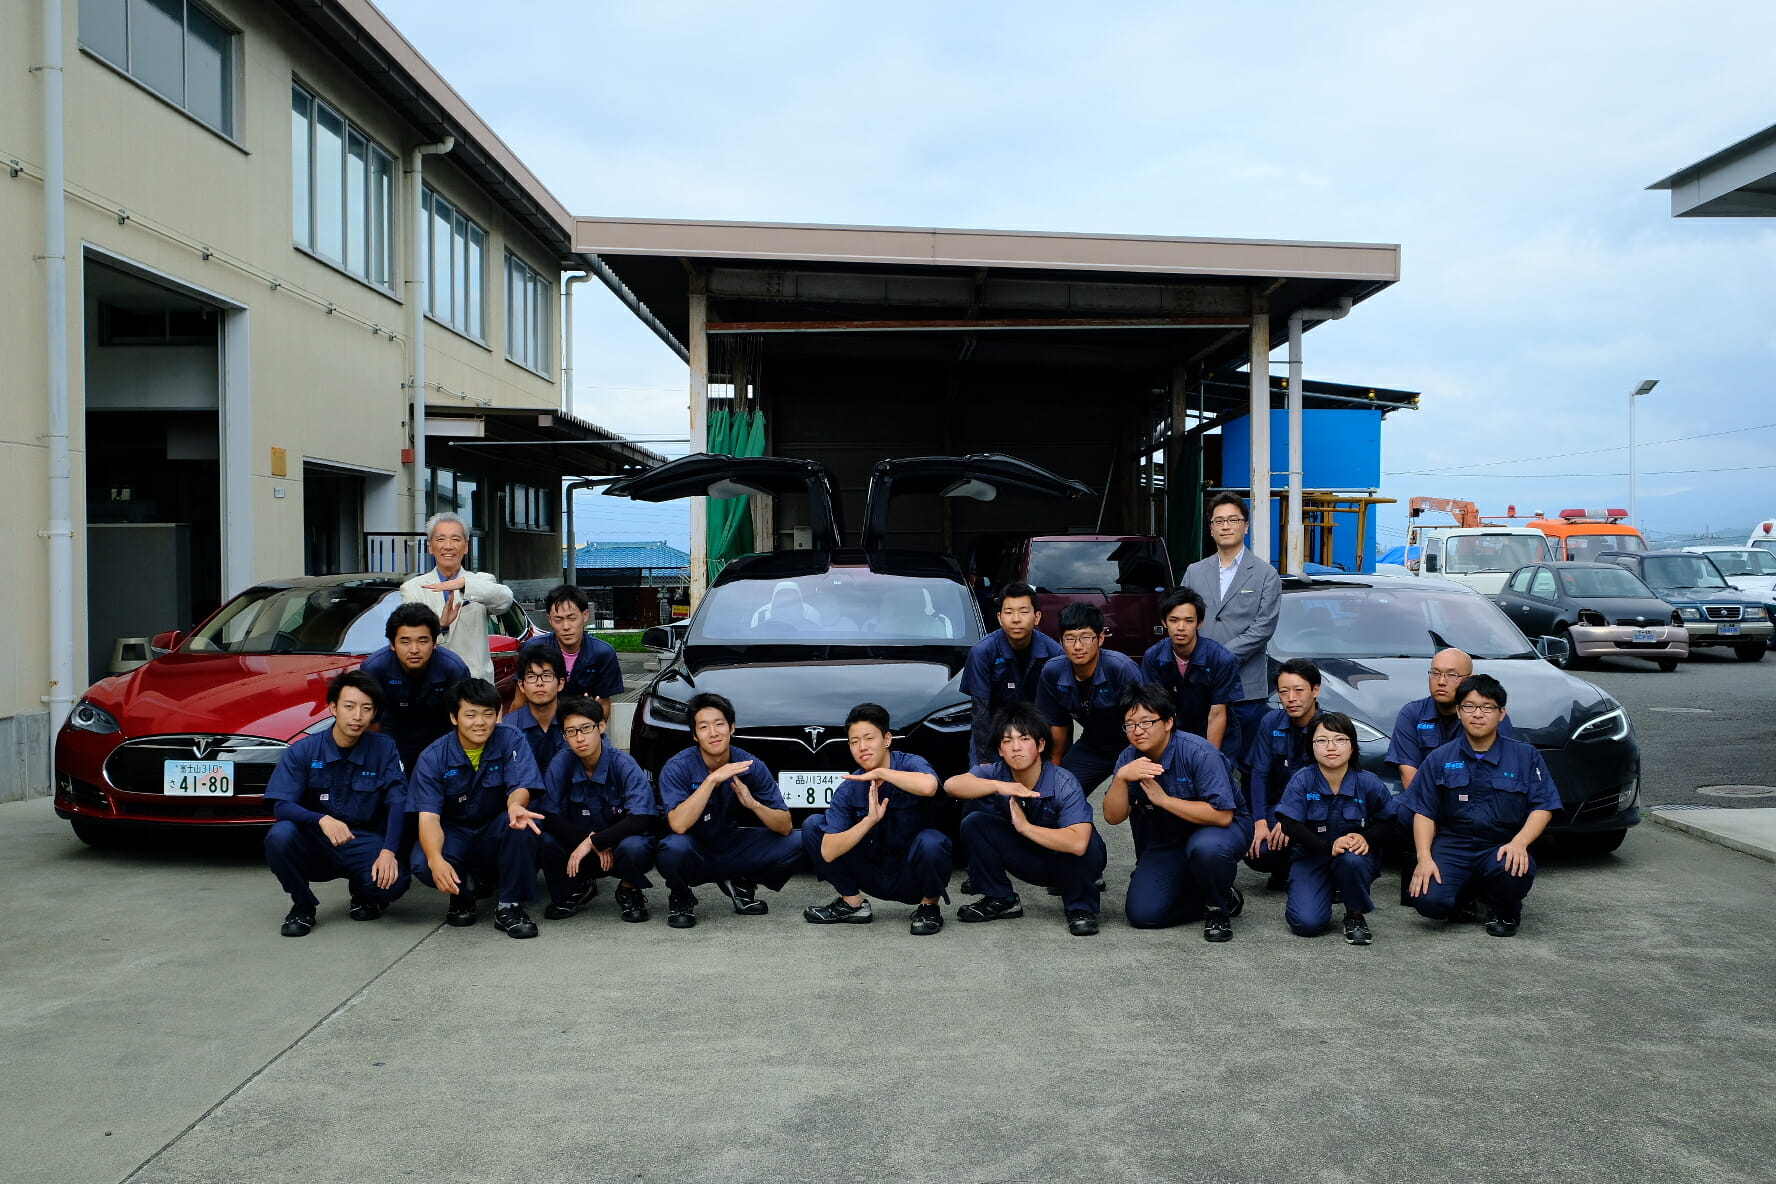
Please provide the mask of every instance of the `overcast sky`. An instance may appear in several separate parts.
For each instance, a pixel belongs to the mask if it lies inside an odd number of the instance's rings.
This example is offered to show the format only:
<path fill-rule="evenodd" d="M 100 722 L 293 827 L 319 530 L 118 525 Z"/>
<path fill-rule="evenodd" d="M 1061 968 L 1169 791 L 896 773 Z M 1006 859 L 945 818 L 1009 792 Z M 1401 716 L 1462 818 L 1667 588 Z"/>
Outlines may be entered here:
<path fill-rule="evenodd" d="M 1424 391 L 1422 409 L 1390 416 L 1384 434 L 1385 494 L 1464 497 L 1492 510 L 1626 503 L 1627 394 L 1644 377 L 1661 383 L 1639 406 L 1639 518 L 1649 530 L 1741 529 L 1776 509 L 1776 220 L 1675 220 L 1649 183 L 1776 122 L 1776 4 L 1581 4 L 1145 4 L 523 3 L 499 11 L 460 0 L 382 0 L 392 19 L 573 212 L 592 214 L 1401 243 L 1403 281 L 1305 339 L 1308 377 Z M 596 285 L 583 285 L 576 346 L 576 410 L 593 421 L 638 437 L 685 435 L 685 368 Z M 593 497 L 578 536 L 685 539 L 684 514 Z"/>

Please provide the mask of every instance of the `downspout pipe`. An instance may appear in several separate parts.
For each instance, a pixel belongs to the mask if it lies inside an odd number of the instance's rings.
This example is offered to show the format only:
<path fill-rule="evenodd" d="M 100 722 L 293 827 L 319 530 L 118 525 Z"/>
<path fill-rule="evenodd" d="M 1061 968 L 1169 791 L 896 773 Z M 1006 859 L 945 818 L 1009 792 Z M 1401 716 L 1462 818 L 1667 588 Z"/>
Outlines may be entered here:
<path fill-rule="evenodd" d="M 54 737 L 70 715 L 76 685 L 73 616 L 74 582 L 70 452 L 69 345 L 65 209 L 64 76 L 63 66 L 64 16 L 62 0 L 42 0 L 43 55 L 41 73 L 43 90 L 44 236 L 47 390 L 47 462 L 49 513 L 46 531 L 48 566 L 48 692 L 44 699 L 49 709 L 50 761 L 53 766 Z"/>
<path fill-rule="evenodd" d="M 590 479 L 581 479 L 567 483 L 564 492 L 565 505 L 564 522 L 566 535 L 563 562 L 563 584 L 577 585 L 577 548 L 575 526 L 575 495 L 577 491 L 596 487 L 600 482 Z"/>
<path fill-rule="evenodd" d="M 1305 555 L 1304 516 L 1302 503 L 1304 476 L 1303 419 L 1304 401 L 1301 339 L 1306 321 L 1321 322 L 1345 318 L 1352 306 L 1351 298 L 1343 297 L 1336 308 L 1298 309 L 1288 317 L 1288 380 L 1287 403 L 1289 520 L 1285 525 L 1286 536 L 1285 571 L 1291 574 L 1301 574 Z"/>
<path fill-rule="evenodd" d="M 454 137 L 447 135 L 441 141 L 417 146 L 409 154 L 409 171 L 412 187 L 410 210 L 413 225 L 409 319 L 409 338 L 412 357 L 412 371 L 410 380 L 413 467 L 412 472 L 412 517 L 414 534 L 423 533 L 427 517 L 425 483 L 427 469 L 425 427 L 426 378 L 425 369 L 425 309 L 428 282 L 425 250 L 427 222 L 423 206 L 423 158 L 428 155 L 449 153 L 455 146 Z"/>
<path fill-rule="evenodd" d="M 574 377 L 574 319 L 573 315 L 574 287 L 593 278 L 590 272 L 567 275 L 563 283 L 562 309 L 563 315 L 563 357 L 561 403 L 562 413 L 573 415 Z"/>

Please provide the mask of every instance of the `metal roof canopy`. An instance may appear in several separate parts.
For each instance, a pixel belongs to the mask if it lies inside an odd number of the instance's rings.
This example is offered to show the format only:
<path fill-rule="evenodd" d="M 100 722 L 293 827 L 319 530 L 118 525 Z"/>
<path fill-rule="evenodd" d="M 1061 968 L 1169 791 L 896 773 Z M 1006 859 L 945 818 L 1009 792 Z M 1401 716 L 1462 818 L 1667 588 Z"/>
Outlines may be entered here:
<path fill-rule="evenodd" d="M 1776 126 L 1772 126 L 1648 186 L 1652 190 L 1670 190 L 1673 217 L 1776 217 Z"/>
<path fill-rule="evenodd" d="M 727 339 L 754 349 L 769 395 L 772 377 L 810 389 L 863 391 L 854 380 L 895 375 L 903 392 L 912 375 L 966 374 L 968 388 L 999 400 L 1049 398 L 1090 390 L 1093 415 L 1142 438 L 1153 423 L 1182 424 L 1273 405 L 1267 364 L 1245 390 L 1205 381 L 1271 354 L 1271 326 L 1313 309 L 1303 328 L 1339 314 L 1334 306 L 1359 303 L 1399 280 L 1399 247 L 1390 245 L 921 228 L 599 218 L 575 218 L 572 250 L 597 257 L 655 318 L 655 332 L 691 358 L 692 437 L 700 437 L 708 383 L 736 377 L 712 375 L 710 343 Z M 1253 542 L 1261 550 L 1268 541 L 1268 517 L 1254 515 Z M 699 513 L 693 506 L 692 547 L 699 547 Z M 1253 434 L 1268 437 L 1268 416 L 1259 416 Z"/>
<path fill-rule="evenodd" d="M 623 440 L 604 428 L 561 412 L 522 408 L 427 405 L 426 435 L 441 448 L 458 449 L 506 464 L 521 464 L 563 477 L 611 477 L 655 467 L 666 458 L 642 446 Z"/>

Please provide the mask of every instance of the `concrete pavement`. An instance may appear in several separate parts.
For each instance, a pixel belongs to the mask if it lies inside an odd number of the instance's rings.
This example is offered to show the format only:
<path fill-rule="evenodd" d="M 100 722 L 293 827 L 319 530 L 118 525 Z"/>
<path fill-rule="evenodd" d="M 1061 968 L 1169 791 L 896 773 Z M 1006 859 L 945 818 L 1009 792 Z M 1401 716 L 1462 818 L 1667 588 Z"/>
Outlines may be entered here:
<path fill-rule="evenodd" d="M 908 936 L 905 906 L 880 905 L 872 927 L 812 928 L 797 913 L 831 893 L 804 877 L 770 899 L 771 916 L 739 919 L 707 891 L 698 929 L 669 931 L 658 887 L 650 924 L 622 925 L 606 892 L 582 914 L 519 944 L 491 929 L 441 929 L 442 899 L 420 888 L 371 925 L 345 919 L 343 884 L 324 889 L 320 927 L 304 940 L 276 936 L 284 902 L 250 848 L 155 855 L 89 852 L 37 801 L 0 806 L 0 1059 L 7 1176 L 11 1181 L 658 1180 L 1533 1180 L 1768 1180 L 1776 1129 L 1776 1030 L 1767 1001 L 1776 955 L 1768 914 L 1776 867 L 1654 826 L 1640 827 L 1617 856 L 1545 867 L 1516 940 L 1428 924 L 1393 904 L 1394 876 L 1380 881 L 1373 948 L 1289 936 L 1278 897 L 1247 874 L 1248 908 L 1228 946 L 1204 944 L 1198 927 L 1139 933 L 1120 920 L 1120 892 L 1132 859 L 1125 828 L 1110 829 L 1111 885 L 1101 937 L 1069 938 L 1056 901 L 1032 890 L 1024 920 L 948 928 L 933 939 Z"/>

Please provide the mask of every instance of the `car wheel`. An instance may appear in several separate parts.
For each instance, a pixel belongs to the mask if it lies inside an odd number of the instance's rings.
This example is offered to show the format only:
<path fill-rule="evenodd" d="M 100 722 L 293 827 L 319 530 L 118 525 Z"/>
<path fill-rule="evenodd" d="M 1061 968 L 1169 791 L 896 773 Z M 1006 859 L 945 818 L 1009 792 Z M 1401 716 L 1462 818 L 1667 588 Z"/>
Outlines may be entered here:
<path fill-rule="evenodd" d="M 1681 662 L 1677 659 L 1657 659 L 1657 667 L 1662 671 L 1668 673 L 1675 671 Z"/>
<path fill-rule="evenodd" d="M 1734 649 L 1735 658 L 1743 662 L 1757 662 L 1763 659 L 1765 651 L 1765 646 L 1761 644 L 1738 645 Z"/>
<path fill-rule="evenodd" d="M 1625 828 L 1570 836 L 1565 843 L 1568 850 L 1577 854 L 1601 856 L 1616 851 L 1623 843 L 1628 832 Z"/>
<path fill-rule="evenodd" d="M 69 820 L 76 837 L 83 843 L 96 849 L 116 849 L 127 845 L 127 836 L 122 830 L 110 824 L 95 822 L 77 817 Z"/>

